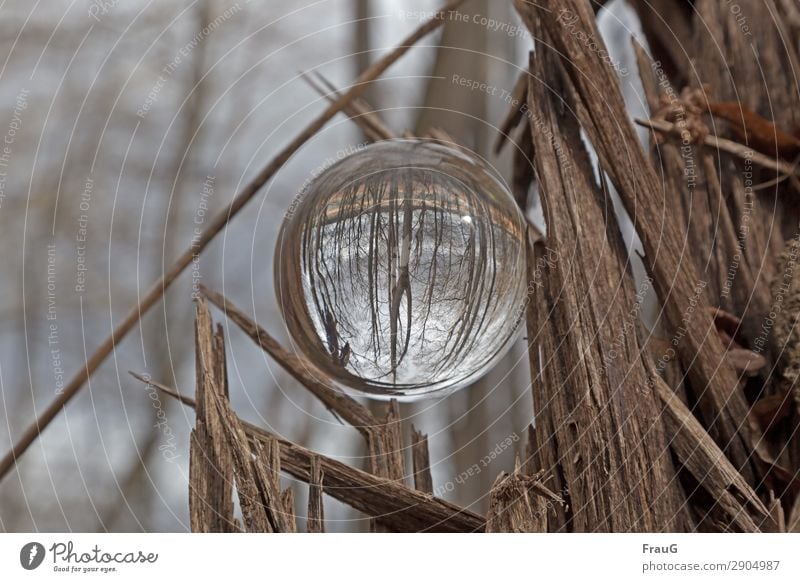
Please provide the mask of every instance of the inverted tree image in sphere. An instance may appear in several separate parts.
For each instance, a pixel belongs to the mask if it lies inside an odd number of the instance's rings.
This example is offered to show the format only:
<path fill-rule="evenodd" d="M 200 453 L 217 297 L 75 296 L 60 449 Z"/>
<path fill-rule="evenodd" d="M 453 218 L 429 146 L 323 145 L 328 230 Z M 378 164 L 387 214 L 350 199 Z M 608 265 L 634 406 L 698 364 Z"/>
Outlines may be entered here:
<path fill-rule="evenodd" d="M 518 334 L 526 298 L 525 255 L 525 221 L 514 200 L 498 177 L 476 157 L 454 148 L 424 140 L 389 140 L 367 146 L 320 173 L 290 208 L 281 228 L 275 251 L 275 285 L 279 305 L 295 348 L 341 387 L 376 397 L 412 398 L 434 393 L 441 395 L 474 382 L 504 355 Z"/>

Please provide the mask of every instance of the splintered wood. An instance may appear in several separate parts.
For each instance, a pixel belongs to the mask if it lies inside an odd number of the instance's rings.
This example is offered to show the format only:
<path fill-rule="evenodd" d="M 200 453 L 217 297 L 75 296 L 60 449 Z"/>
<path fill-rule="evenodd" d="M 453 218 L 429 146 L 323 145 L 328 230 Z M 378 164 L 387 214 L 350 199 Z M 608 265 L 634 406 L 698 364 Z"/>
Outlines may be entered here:
<path fill-rule="evenodd" d="M 566 80 L 554 55 L 542 49 L 532 56 L 528 101 L 540 195 L 548 228 L 546 249 L 533 253 L 530 277 L 538 279 L 529 308 L 536 314 L 529 319 L 529 340 L 541 337 L 540 350 L 531 350 L 534 403 L 542 468 L 561 467 L 554 477 L 554 488 L 568 490 L 570 508 L 566 523 L 551 522 L 551 529 L 581 531 L 655 531 L 681 529 L 687 525 L 684 498 L 671 463 L 667 439 L 658 415 L 659 408 L 636 333 L 625 333 L 626 328 L 637 329 L 633 283 L 627 269 L 624 247 L 616 225 L 606 223 L 611 204 L 606 192 L 596 184 L 575 118 L 555 104 L 551 91 L 560 93 Z M 536 20 L 530 20 L 535 32 L 545 34 Z M 550 79 L 549 87 L 534 79 Z"/>
<path fill-rule="evenodd" d="M 799 280 L 793 271 L 800 254 L 800 185 L 797 155 L 800 151 L 800 97 L 785 70 L 798 69 L 797 47 L 781 39 L 800 37 L 800 13 L 791 2 L 768 0 L 750 24 L 762 58 L 754 61 L 737 22 L 714 0 L 649 2 L 633 0 L 652 54 L 633 44 L 651 118 L 639 122 L 653 132 L 650 153 L 642 148 L 623 100 L 617 73 L 607 57 L 591 5 L 583 0 L 513 0 L 537 47 L 510 94 L 511 109 L 501 124 L 495 148 L 499 152 L 507 141 L 514 145 L 512 191 L 521 208 L 526 208 L 536 181 L 547 228 L 546 236 L 530 226 L 528 252 L 529 301 L 526 316 L 535 421 L 529 432 L 527 457 L 511 474 L 501 473 L 489 491 L 486 517 L 434 496 L 427 436 L 411 427 L 409 472 L 400 406 L 391 400 L 379 415 L 339 390 L 314 364 L 291 352 L 221 294 L 203 288 L 203 295 L 334 414 L 362 434 L 367 452 L 367 469 L 363 471 L 316 453 L 239 419 L 229 404 L 222 330 L 214 331 L 205 298 L 197 304 L 197 402 L 159 384 L 149 383 L 196 408 L 197 418 L 191 440 L 189 504 L 193 531 L 296 531 L 292 491 L 280 489 L 281 470 L 309 485 L 306 530 L 325 532 L 323 495 L 334 497 L 369 516 L 373 531 L 523 532 L 796 531 L 800 528 L 800 397 Z M 658 332 L 669 337 L 644 336 L 640 301 L 610 196 L 612 184 L 642 243 L 646 286 L 655 290 L 663 310 Z M 372 142 L 396 135 L 359 96 L 360 88 L 340 92 L 323 77 L 306 79 L 332 104 L 310 129 L 316 131 L 338 111 L 344 111 Z M 406 48 L 401 47 L 360 76 L 359 83 L 376 79 Z M 407 40 L 411 44 L 439 25 L 430 21 Z M 452 145 L 453 137 L 434 128 L 426 136 Z M 244 522 L 233 517 L 234 484 Z M 596 169 L 586 143 L 598 154 Z"/>
<path fill-rule="evenodd" d="M 198 304 L 195 325 L 196 359 L 196 395 L 197 399 L 195 427 L 192 431 L 190 441 L 189 505 L 191 530 L 195 532 L 215 532 L 238 531 L 240 527 L 234 522 L 232 493 L 233 483 L 233 461 L 225 444 L 224 430 L 215 406 L 216 397 L 227 397 L 227 385 L 224 379 L 224 344 L 221 329 L 214 336 L 210 315 L 206 306 Z"/>
<path fill-rule="evenodd" d="M 484 529 L 484 519 L 470 511 L 405 486 L 406 475 L 402 426 L 397 401 L 391 401 L 386 408 L 386 417 L 382 420 L 375 417 L 369 409 L 335 388 L 310 362 L 284 348 L 264 329 L 253 321 L 241 310 L 219 293 L 203 288 L 203 295 L 215 305 L 258 345 L 270 355 L 316 397 L 336 416 L 349 423 L 364 436 L 368 451 L 371 475 L 324 457 L 319 457 L 328 493 L 375 518 L 374 527 L 394 531 L 479 531 Z M 307 483 L 311 478 L 310 461 L 315 455 L 295 444 L 282 441 L 286 446 L 282 450 L 282 460 L 287 471 Z M 422 444 L 417 444 L 417 455 L 421 459 L 428 456 L 421 451 Z M 270 434 L 259 429 L 257 435 Z"/>
<path fill-rule="evenodd" d="M 743 395 L 731 389 L 738 382 L 733 368 L 726 362 L 722 343 L 711 333 L 713 322 L 708 314 L 709 300 L 705 292 L 705 282 L 700 279 L 689 257 L 678 251 L 686 246 L 685 234 L 681 231 L 679 218 L 666 203 L 665 187 L 639 145 L 636 132 L 629 118 L 615 72 L 597 51 L 588 50 L 574 30 L 578 30 L 602 43 L 592 12 L 587 3 L 576 0 L 559 1 L 549 0 L 537 4 L 516 0 L 528 25 L 535 19 L 541 18 L 541 28 L 561 56 L 565 76 L 564 93 L 597 153 L 600 166 L 613 183 L 627 212 L 635 226 L 645 252 L 644 260 L 663 306 L 664 317 L 671 333 L 682 333 L 676 349 L 693 385 L 698 387 L 697 396 L 708 429 L 718 442 L 726 443 L 725 450 L 736 466 L 750 479 L 754 478 L 751 456 L 752 446 L 745 424 L 747 406 Z M 563 25 L 567 16 L 571 26 Z"/>
<path fill-rule="evenodd" d="M 197 373 L 197 401 L 179 394 L 172 389 L 132 372 L 134 377 L 197 409 L 197 418 L 191 446 L 190 503 L 193 531 L 217 532 L 228 531 L 290 532 L 297 530 L 291 490 L 281 491 L 279 474 L 284 471 L 310 485 L 307 531 L 324 532 L 323 492 L 371 516 L 387 531 L 425 531 L 472 532 L 485 530 L 484 517 L 433 496 L 426 437 L 415 432 L 413 459 L 418 490 L 407 488 L 402 430 L 397 402 L 389 402 L 386 418 L 380 422 L 363 406 L 310 374 L 310 364 L 299 360 L 219 294 L 204 290 L 205 294 L 262 347 L 291 372 L 336 415 L 357 425 L 369 444 L 372 473 L 367 473 L 313 452 L 239 419 L 228 403 L 224 345 L 221 330 L 215 335 L 205 298 L 198 301 L 196 325 Z M 244 522 L 243 527 L 233 517 L 232 492 L 235 483 Z"/>
<path fill-rule="evenodd" d="M 240 420 L 242 426 L 250 442 L 271 443 L 274 439 L 279 443 L 282 470 L 307 484 L 313 479 L 311 466 L 316 457 L 323 473 L 325 493 L 358 510 L 375 517 L 380 517 L 382 523 L 400 531 L 478 532 L 485 529 L 485 521 L 482 516 L 449 502 L 407 487 L 392 480 L 381 478 L 325 456 L 317 454 L 306 448 L 281 438 L 264 429 Z M 193 399 L 179 393 L 172 388 L 146 378 L 139 374 L 131 373 L 133 377 L 154 387 L 190 407 L 196 407 L 197 403 Z"/>
<path fill-rule="evenodd" d="M 515 141 L 514 194 L 524 207 L 535 178 L 547 226 L 547 238 L 531 233 L 529 267 L 532 295 L 527 322 L 535 418 L 526 470 L 545 470 L 551 487 L 565 495 L 565 508 L 556 507 L 547 525 L 549 531 L 790 531 L 800 504 L 798 407 L 791 405 L 800 363 L 792 330 L 799 318 L 793 273 L 784 277 L 787 251 L 778 259 L 782 242 L 788 240 L 793 271 L 800 210 L 797 154 L 800 143 L 800 94 L 781 71 L 797 68 L 797 47 L 780 41 L 789 30 L 800 30 L 789 3 L 767 1 L 748 24 L 753 40 L 737 30 L 741 25 L 720 2 L 700 0 L 692 5 L 669 0 L 656 4 L 634 1 L 656 62 L 635 42 L 634 47 L 651 118 L 640 123 L 654 130 L 651 160 L 640 145 L 588 2 L 576 0 L 514 1 L 536 44 L 525 88 L 518 81 L 512 109 L 503 124 L 497 146 Z M 655 289 L 662 307 L 659 331 L 668 338 L 643 337 L 638 293 L 634 296 L 628 253 L 622 245 L 605 178 L 613 184 L 644 248 L 645 285 Z M 597 178 L 586 153 L 581 132 L 598 156 Z M 787 210 L 782 223 L 775 208 Z M 759 59 L 751 57 L 757 38 Z"/>
<path fill-rule="evenodd" d="M 250 444 L 241 423 L 231 410 L 228 401 L 224 343 L 221 328 L 214 335 L 212 320 L 205 300 L 199 299 L 196 308 L 197 407 L 196 426 L 192 435 L 190 458 L 190 511 L 192 532 L 222 532 L 239 530 L 233 519 L 232 489 L 235 483 L 244 521 L 244 530 L 251 532 L 292 532 L 296 529 L 291 491 L 281 492 L 279 481 L 280 471 L 280 457 L 278 444 L 275 439 Z"/>
<path fill-rule="evenodd" d="M 431 473 L 428 442 L 428 436 L 416 430 L 412 430 L 412 459 L 414 475 L 414 484 L 416 489 L 425 493 L 433 494 L 433 482 Z"/>
<path fill-rule="evenodd" d="M 562 506 L 564 502 L 562 498 L 549 490 L 541 481 L 544 471 L 531 475 L 525 475 L 522 471 L 518 460 L 514 473 L 510 475 L 504 472 L 498 476 L 489 494 L 489 503 L 486 529 L 486 533 L 532 533 L 548 531 L 548 515 L 555 506 Z"/>

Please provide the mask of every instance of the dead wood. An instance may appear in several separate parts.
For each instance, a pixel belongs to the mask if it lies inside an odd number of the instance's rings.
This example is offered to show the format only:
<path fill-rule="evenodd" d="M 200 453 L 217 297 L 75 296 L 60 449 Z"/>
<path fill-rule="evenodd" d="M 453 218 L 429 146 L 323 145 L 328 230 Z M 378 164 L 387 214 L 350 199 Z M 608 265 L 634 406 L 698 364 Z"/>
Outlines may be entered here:
<path fill-rule="evenodd" d="M 196 423 L 190 437 L 189 504 L 191 531 L 196 532 L 222 532 L 239 530 L 234 521 L 232 492 L 233 488 L 234 462 L 225 443 L 225 431 L 215 405 L 215 395 L 227 399 L 227 384 L 221 372 L 224 368 L 224 344 L 221 328 L 215 336 L 209 311 L 204 302 L 199 302 L 196 307 L 195 332 L 196 358 Z"/>
<path fill-rule="evenodd" d="M 483 517 L 449 502 L 409 488 L 393 480 L 382 478 L 313 452 L 306 448 L 276 436 L 268 431 L 244 421 L 239 421 L 249 440 L 265 443 L 275 440 L 279 443 L 282 470 L 307 483 L 311 480 L 311 464 L 314 457 L 318 457 L 320 466 L 325 476 L 325 493 L 368 515 L 380 518 L 382 523 L 398 531 L 478 532 L 484 530 L 485 522 Z M 179 400 L 187 406 L 196 407 L 196 402 L 192 398 L 182 395 L 175 390 L 131 372 L 132 376 Z"/>
<path fill-rule="evenodd" d="M 746 423 L 747 404 L 742 393 L 737 391 L 737 375 L 725 359 L 723 347 L 716 335 L 711 333 L 713 323 L 707 313 L 709 302 L 704 290 L 707 282 L 699 278 L 693 264 L 679 252 L 686 245 L 678 216 L 665 204 L 664 184 L 659 181 L 653 168 L 638 144 L 636 133 L 629 119 L 614 70 L 596 51 L 587 50 L 581 38 L 590 38 L 604 48 L 588 4 L 576 0 L 533 2 L 516 0 L 516 5 L 528 27 L 533 31 L 544 30 L 558 53 L 566 80 L 563 93 L 598 155 L 600 166 L 613 182 L 642 242 L 645 252 L 645 261 L 662 304 L 668 332 L 678 338 L 676 349 L 688 374 L 707 429 L 739 468 L 753 481 L 755 474 L 751 461 L 752 446 Z M 547 53 L 551 50 L 544 42 L 536 46 Z M 570 27 L 564 25 L 564 18 L 569 18 Z"/>
<path fill-rule="evenodd" d="M 554 486 L 566 491 L 570 511 L 565 524 L 554 520 L 551 528 L 578 531 L 640 531 L 683 530 L 689 524 L 683 494 L 678 484 L 645 361 L 649 356 L 639 341 L 639 317 L 625 251 L 606 190 L 596 183 L 575 117 L 558 102 L 564 80 L 557 59 L 545 49 L 532 55 L 528 97 L 529 119 L 536 155 L 534 162 L 548 230 L 546 248 L 529 253 L 535 263 L 529 267 L 531 296 L 528 339 L 542 335 L 532 369 L 539 468 L 554 472 Z M 545 34 L 536 21 L 531 21 L 536 39 Z"/>
<path fill-rule="evenodd" d="M 547 531 L 548 509 L 555 504 L 564 504 L 560 498 L 548 490 L 541 481 L 542 473 L 534 475 L 523 475 L 518 465 L 513 474 L 501 473 L 497 478 L 489 493 L 489 504 L 486 529 L 487 533 L 539 533 Z"/>
<path fill-rule="evenodd" d="M 433 493 L 433 482 L 431 473 L 429 452 L 427 435 L 414 429 L 412 431 L 412 457 L 414 480 L 415 488 L 420 491 L 431 494 Z"/>
<path fill-rule="evenodd" d="M 309 477 L 309 493 L 307 523 L 307 532 L 312 533 L 324 533 L 325 529 L 324 524 L 324 514 L 323 491 L 324 474 L 318 457 L 315 456 L 311 458 Z"/>
<path fill-rule="evenodd" d="M 760 531 L 759 525 L 768 517 L 769 512 L 751 487 L 730 462 L 726 459 L 721 450 L 685 405 L 659 377 L 655 375 L 655 385 L 658 395 L 664 406 L 662 415 L 667 429 L 671 449 L 680 463 L 694 478 L 699 487 L 707 491 L 714 506 L 719 508 L 725 517 L 720 524 L 722 531 L 735 530 L 747 532 L 755 532 Z"/>

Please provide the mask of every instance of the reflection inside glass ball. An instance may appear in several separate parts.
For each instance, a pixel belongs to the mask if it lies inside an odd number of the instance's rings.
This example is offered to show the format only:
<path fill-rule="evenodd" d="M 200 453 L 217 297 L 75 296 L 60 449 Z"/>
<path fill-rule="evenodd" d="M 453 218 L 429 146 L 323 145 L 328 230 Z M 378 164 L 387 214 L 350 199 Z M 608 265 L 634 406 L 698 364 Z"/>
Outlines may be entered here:
<path fill-rule="evenodd" d="M 442 394 L 471 383 L 487 371 L 505 353 L 517 335 L 526 296 L 524 219 L 502 182 L 479 160 L 459 150 L 423 140 L 392 140 L 372 144 L 323 171 L 292 206 L 282 226 L 275 252 L 275 286 L 280 307 L 294 346 L 340 386 L 378 397 L 414 397 L 435 392 Z"/>

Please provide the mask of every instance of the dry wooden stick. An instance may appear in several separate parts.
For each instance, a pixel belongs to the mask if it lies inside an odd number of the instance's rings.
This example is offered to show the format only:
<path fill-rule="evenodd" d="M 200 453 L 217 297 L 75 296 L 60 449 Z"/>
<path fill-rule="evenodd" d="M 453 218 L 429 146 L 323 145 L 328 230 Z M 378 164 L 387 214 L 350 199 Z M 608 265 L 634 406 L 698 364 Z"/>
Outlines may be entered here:
<path fill-rule="evenodd" d="M 405 484 L 405 471 L 404 445 L 399 407 L 397 399 L 392 399 L 384 406 L 385 414 L 382 424 L 374 426 L 367 435 L 367 445 L 370 472 L 379 477 L 391 480 L 400 484 Z M 394 531 L 379 519 L 372 519 L 369 526 L 371 532 L 389 532 Z"/>
<path fill-rule="evenodd" d="M 237 493 L 239 499 L 246 531 L 253 533 L 269 533 L 278 531 L 270 514 L 276 499 L 268 496 L 262 499 L 257 482 L 257 475 L 247 437 L 238 422 L 232 414 L 226 402 L 214 391 L 209 391 L 209 399 L 212 403 L 210 413 L 216 416 L 222 431 L 218 437 L 222 437 L 222 445 L 233 460 Z"/>
<path fill-rule="evenodd" d="M 559 454 L 556 444 L 550 440 L 555 436 L 556 428 L 554 415 L 545 412 L 550 403 L 549 390 L 550 384 L 545 374 L 550 355 L 557 352 L 558 344 L 554 327 L 550 325 L 552 298 L 547 284 L 551 250 L 547 248 L 542 235 L 528 227 L 527 263 L 528 281 L 538 288 L 536 300 L 530 302 L 526 311 L 526 323 L 529 363 L 531 374 L 531 390 L 536 419 L 535 426 L 529 426 L 528 450 L 526 454 L 530 471 L 545 470 L 549 472 L 551 487 L 559 492 L 567 491 L 567 477 L 559 462 Z M 572 519 L 571 507 L 567 496 L 566 504 L 554 506 L 553 514 L 548 520 L 548 532 L 565 532 Z"/>
<path fill-rule="evenodd" d="M 380 118 L 363 99 L 355 99 L 344 111 L 359 127 L 371 142 L 395 138 L 394 133 L 383 122 Z M 317 77 L 324 87 L 319 84 L 309 75 L 303 74 L 303 77 L 310 86 L 322 96 L 332 102 L 341 96 L 340 91 L 328 80 L 321 74 L 317 72 Z"/>
<path fill-rule="evenodd" d="M 292 489 L 281 490 L 280 483 L 281 466 L 280 461 L 280 448 L 278 442 L 274 439 L 270 439 L 267 443 L 257 442 L 252 443 L 252 453 L 250 458 L 255 478 L 255 483 L 260 494 L 262 504 L 266 510 L 274 532 L 293 533 L 297 531 Z M 240 425 L 238 418 L 232 411 L 228 402 L 219 400 L 224 407 L 225 413 L 230 420 L 231 426 Z M 239 491 L 240 501 L 241 505 L 241 491 Z"/>
<path fill-rule="evenodd" d="M 292 532 L 296 531 L 292 507 L 284 505 L 288 500 L 281 491 L 276 476 L 272 474 L 275 466 L 279 469 L 279 456 L 273 456 L 273 450 L 277 445 L 275 439 L 268 439 L 264 442 L 259 441 L 249 442 L 238 418 L 232 411 L 227 401 L 219 394 L 213 391 L 209 395 L 222 428 L 223 445 L 233 460 L 237 493 L 240 503 L 245 524 L 246 531 L 253 533 Z"/>
<path fill-rule="evenodd" d="M 369 515 L 380 518 L 381 522 L 398 531 L 478 532 L 484 529 L 485 521 L 482 516 L 444 500 L 433 497 L 400 484 L 393 480 L 378 477 L 335 460 L 318 454 L 306 448 L 281 438 L 257 426 L 241 421 L 242 427 L 250 440 L 268 443 L 274 439 L 279 444 L 282 470 L 307 483 L 311 481 L 311 464 L 316 456 L 325 477 L 325 493 Z M 130 371 L 133 377 L 177 399 L 187 406 L 196 407 L 195 400 L 170 388 Z"/>
<path fill-rule="evenodd" d="M 430 461 L 427 435 L 412 428 L 412 458 L 415 488 L 423 492 L 433 494 L 433 484 L 430 466 Z"/>
<path fill-rule="evenodd" d="M 714 149 L 727 152 L 738 157 L 752 162 L 765 168 L 773 170 L 787 176 L 795 176 L 800 177 L 800 168 L 795 164 L 771 157 L 763 154 L 746 145 L 735 141 L 709 134 L 703 138 L 702 145 Z M 677 137 L 683 136 L 680 125 L 666 121 L 651 119 L 636 119 L 635 122 L 640 125 L 659 132 Z"/>
<path fill-rule="evenodd" d="M 662 415 L 666 424 L 670 440 L 670 447 L 679 461 L 692 475 L 703 489 L 707 491 L 729 519 L 729 523 L 736 529 L 746 532 L 755 532 L 760 531 L 756 523 L 768 518 L 769 513 L 755 492 L 736 469 L 731 464 L 705 430 L 681 400 L 659 376 L 654 375 L 656 391 L 664 406 Z"/>
<path fill-rule="evenodd" d="M 227 398 L 227 382 L 224 376 L 224 363 L 225 351 L 221 328 L 215 336 L 210 314 L 206 305 L 199 302 L 196 307 L 195 330 L 196 362 L 196 391 L 197 403 L 195 427 L 190 436 L 189 499 L 190 526 L 192 532 L 225 532 L 240 531 L 234 520 L 234 511 L 232 498 L 234 475 L 234 461 L 228 448 L 223 447 L 224 430 L 214 404 L 214 394 Z"/>
<path fill-rule="evenodd" d="M 324 473 L 321 467 L 319 457 L 313 456 L 311 460 L 310 467 L 309 493 L 307 523 L 307 533 L 325 533 L 324 521 L 323 486 L 324 477 Z"/>
<path fill-rule="evenodd" d="M 372 473 L 378 476 L 394 480 L 403 484 L 405 477 L 405 464 L 403 454 L 403 439 L 398 400 L 392 399 L 386 407 L 386 415 L 383 423 L 375 427 L 368 440 Z"/>
<path fill-rule="evenodd" d="M 334 414 L 341 417 L 369 439 L 372 429 L 380 423 L 369 410 L 354 399 L 335 388 L 326 376 L 309 361 L 287 350 L 263 328 L 254 322 L 222 295 L 201 285 L 201 294 L 217 307 L 243 331 L 260 347 L 315 396 Z"/>
<path fill-rule="evenodd" d="M 234 199 L 229 205 L 217 214 L 200 237 L 177 259 L 166 273 L 153 285 L 139 302 L 87 360 L 85 365 L 70 381 L 63 390 L 29 426 L 0 462 L 0 481 L 5 476 L 40 433 L 48 426 L 66 404 L 77 394 L 88 379 L 112 352 L 117 344 L 130 332 L 145 313 L 160 300 L 166 290 L 228 223 L 305 142 L 312 137 L 340 111 L 367 89 L 369 84 L 378 77 L 422 38 L 444 24 L 447 13 L 462 4 L 466 0 L 451 0 L 433 17 L 422 24 L 387 55 L 376 62 L 359 76 L 353 86 L 316 118 L 271 160 L 261 171 Z"/>

